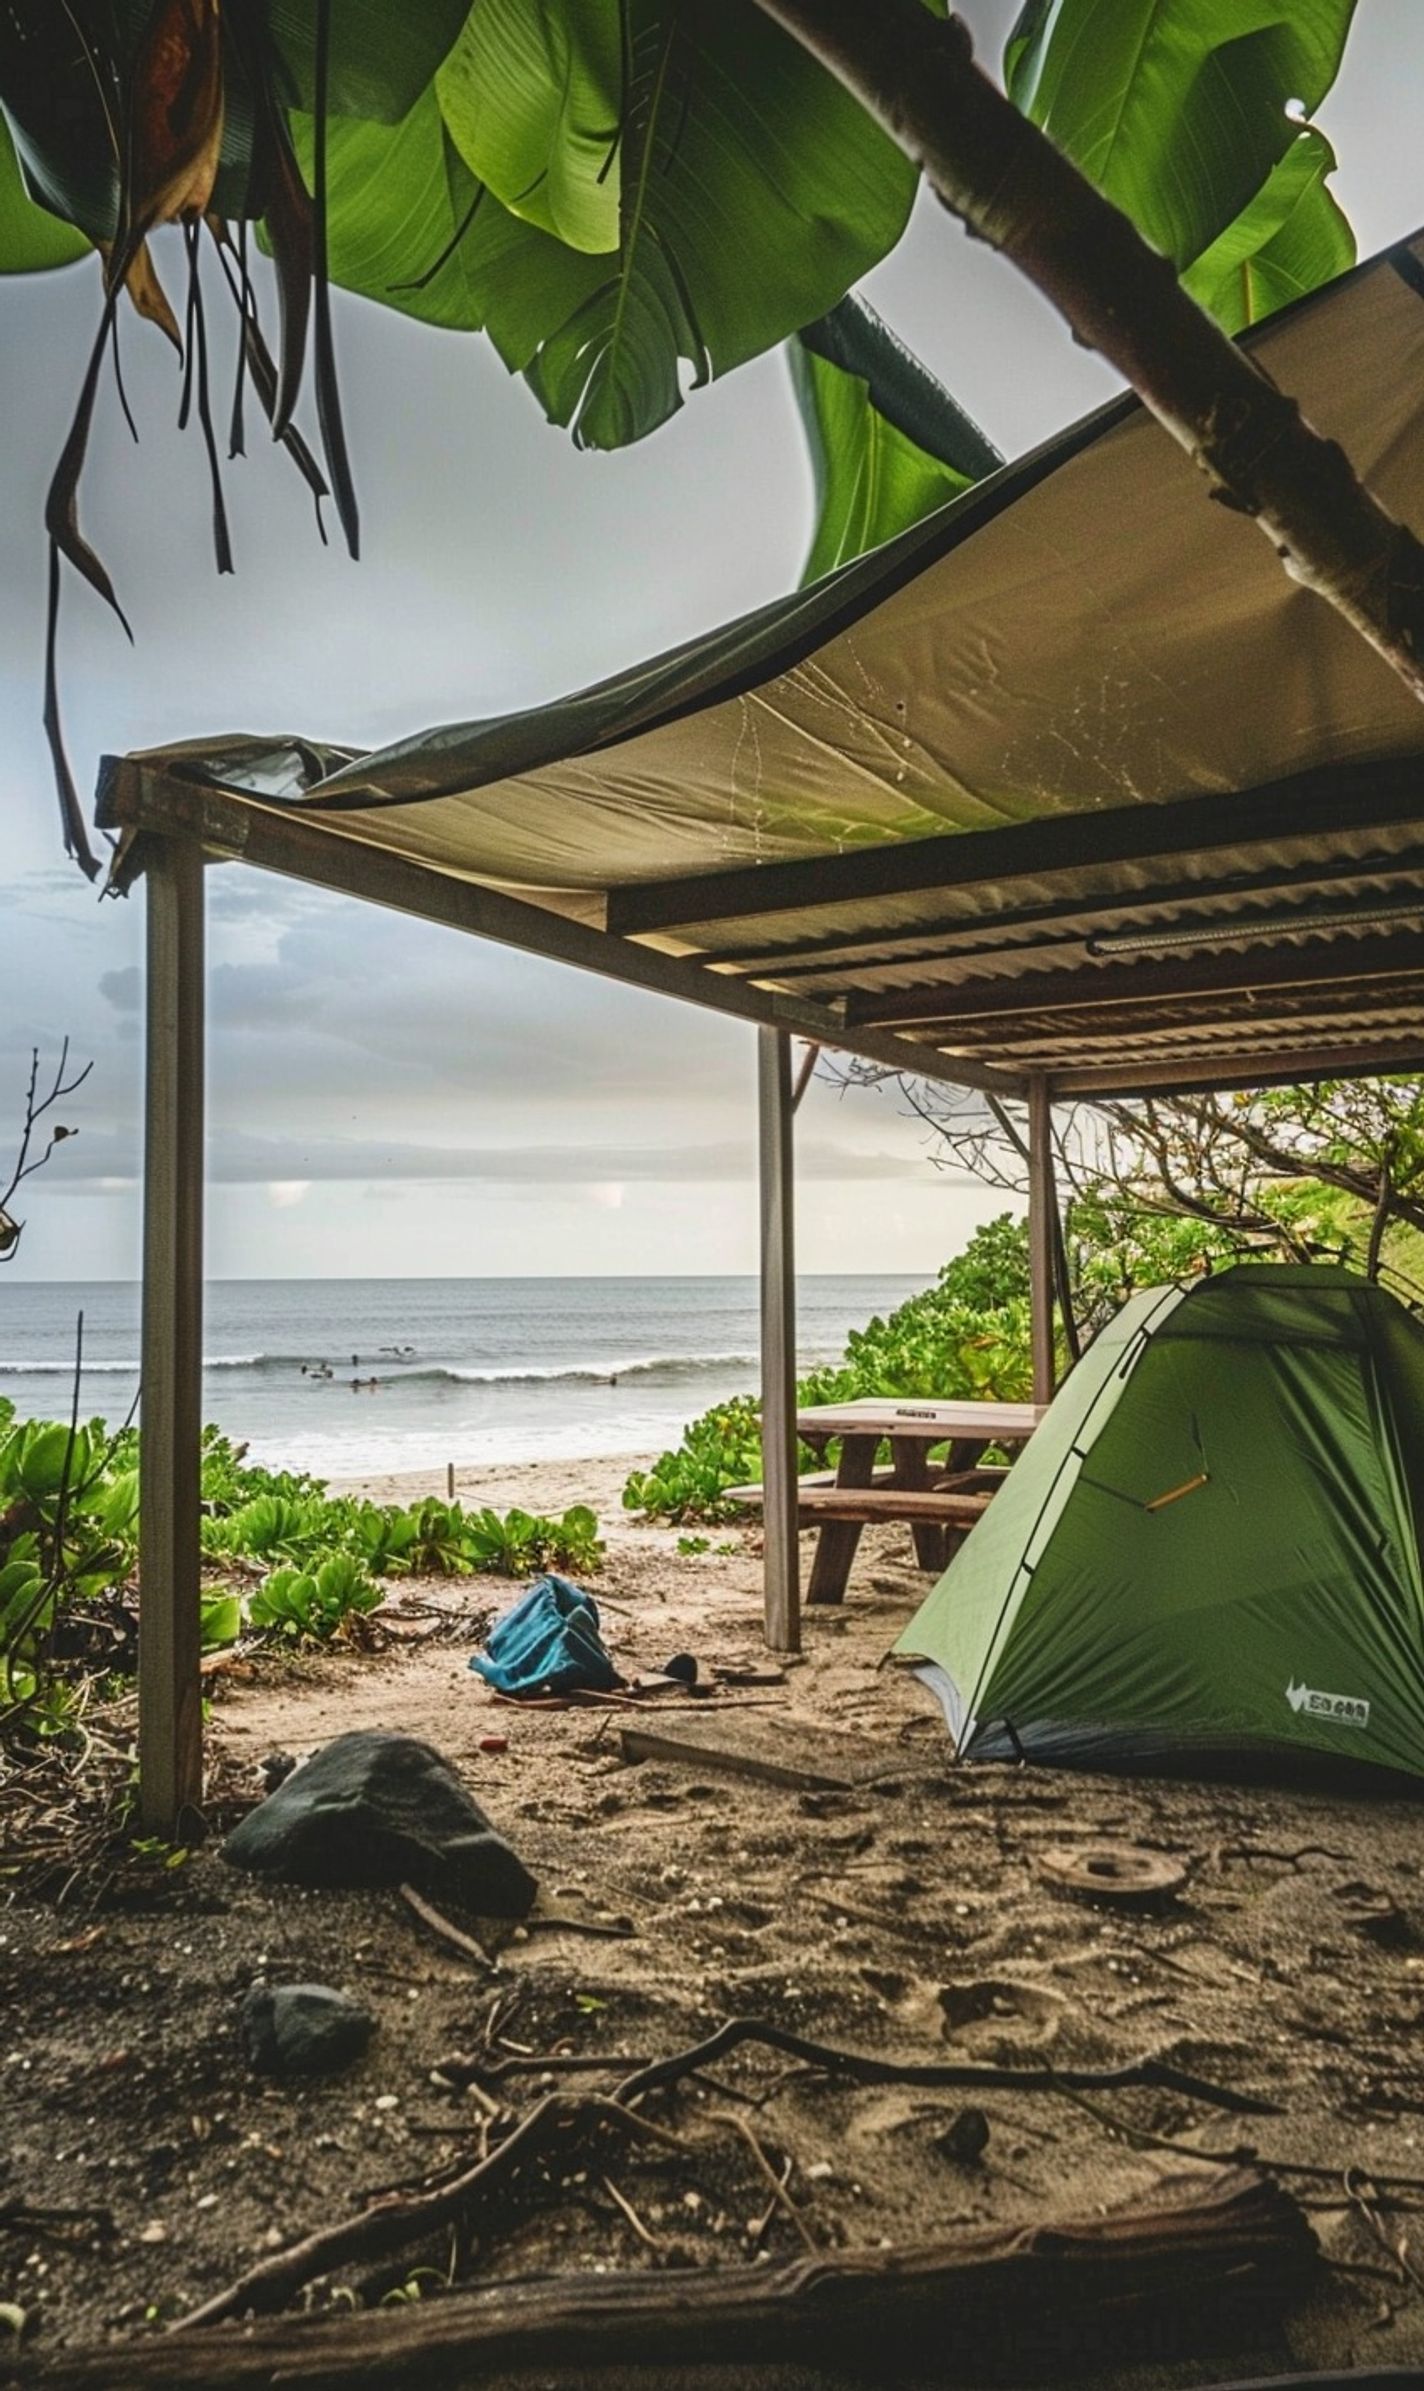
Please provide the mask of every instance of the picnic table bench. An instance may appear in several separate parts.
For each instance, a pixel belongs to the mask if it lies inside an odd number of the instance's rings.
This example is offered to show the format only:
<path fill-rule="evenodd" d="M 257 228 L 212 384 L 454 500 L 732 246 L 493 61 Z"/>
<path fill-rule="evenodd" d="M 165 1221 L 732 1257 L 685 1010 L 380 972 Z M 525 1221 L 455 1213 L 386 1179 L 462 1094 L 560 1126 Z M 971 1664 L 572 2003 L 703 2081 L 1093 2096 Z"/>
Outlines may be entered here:
<path fill-rule="evenodd" d="M 924 1570 L 942 1570 L 952 1550 L 983 1513 L 1007 1470 L 983 1463 L 983 1454 L 993 1446 L 1012 1453 L 1025 1443 L 1043 1414 L 1034 1404 L 971 1401 L 917 1402 L 866 1398 L 844 1404 L 810 1407 L 797 1415 L 798 1436 L 823 1458 L 832 1440 L 841 1441 L 838 1468 L 802 1477 L 798 1488 L 799 1525 L 819 1529 L 807 1594 L 811 1604 L 842 1601 L 864 1525 L 881 1521 L 902 1521 L 910 1526 L 918 1562 Z M 727 1490 L 734 1501 L 760 1504 L 763 1489 L 752 1485 Z M 885 1441 L 890 1445 L 891 1464 L 877 1464 L 876 1453 Z M 945 1448 L 943 1459 L 933 1464 L 929 1456 L 937 1445 Z"/>

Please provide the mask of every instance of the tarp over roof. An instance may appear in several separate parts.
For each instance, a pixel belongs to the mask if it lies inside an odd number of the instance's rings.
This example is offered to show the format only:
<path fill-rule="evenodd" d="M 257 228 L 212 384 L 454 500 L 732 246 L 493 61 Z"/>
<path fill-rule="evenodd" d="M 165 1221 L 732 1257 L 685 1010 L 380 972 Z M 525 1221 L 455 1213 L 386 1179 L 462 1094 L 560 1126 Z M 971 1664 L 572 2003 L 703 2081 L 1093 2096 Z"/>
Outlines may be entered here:
<path fill-rule="evenodd" d="M 813 587 L 582 694 L 517 717 L 445 727 L 362 757 L 289 740 L 217 739 L 128 759 L 109 774 L 106 818 L 131 829 L 182 829 L 181 788 L 228 797 L 204 814 L 207 843 L 256 852 L 232 827 L 260 803 L 323 833 L 277 866 L 341 880 L 335 859 L 361 848 L 447 881 L 479 884 L 588 929 L 609 949 L 636 941 L 689 960 L 688 980 L 741 983 L 740 1011 L 781 990 L 850 1046 L 897 1045 L 948 1077 L 1049 1072 L 1062 1086 L 1224 1083 L 1298 1073 L 1307 1048 L 1329 1069 L 1424 1057 L 1424 709 L 1336 613 L 1287 578 L 1253 524 L 1207 499 L 1197 470 L 1133 400 L 1105 408 L 890 544 Z M 1398 515 L 1424 523 L 1424 236 L 1416 236 L 1253 334 L 1251 350 Z"/>

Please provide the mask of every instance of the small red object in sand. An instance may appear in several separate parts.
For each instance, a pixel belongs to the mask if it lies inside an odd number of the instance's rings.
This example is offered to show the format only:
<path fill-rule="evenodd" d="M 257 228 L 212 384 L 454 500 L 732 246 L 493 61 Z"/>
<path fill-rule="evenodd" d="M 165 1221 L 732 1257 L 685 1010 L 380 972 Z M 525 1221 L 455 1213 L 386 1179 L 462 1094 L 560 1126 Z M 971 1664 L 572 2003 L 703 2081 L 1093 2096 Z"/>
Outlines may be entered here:
<path fill-rule="evenodd" d="M 482 1753 L 501 1754 L 508 1751 L 508 1737 L 491 1735 L 480 1738 L 478 1748 Z"/>

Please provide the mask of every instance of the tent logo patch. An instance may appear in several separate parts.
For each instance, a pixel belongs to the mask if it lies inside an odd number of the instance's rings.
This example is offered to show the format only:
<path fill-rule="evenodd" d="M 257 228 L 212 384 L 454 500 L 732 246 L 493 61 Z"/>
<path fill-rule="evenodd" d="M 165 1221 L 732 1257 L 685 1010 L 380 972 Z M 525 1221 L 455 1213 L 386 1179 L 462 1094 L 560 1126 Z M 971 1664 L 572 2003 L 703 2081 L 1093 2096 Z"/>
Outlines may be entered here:
<path fill-rule="evenodd" d="M 1294 1712 L 1328 1720 L 1332 1723 L 1368 1729 L 1370 1715 L 1369 1700 L 1335 1694 L 1311 1688 L 1292 1680 L 1285 1689 L 1285 1698 Z"/>

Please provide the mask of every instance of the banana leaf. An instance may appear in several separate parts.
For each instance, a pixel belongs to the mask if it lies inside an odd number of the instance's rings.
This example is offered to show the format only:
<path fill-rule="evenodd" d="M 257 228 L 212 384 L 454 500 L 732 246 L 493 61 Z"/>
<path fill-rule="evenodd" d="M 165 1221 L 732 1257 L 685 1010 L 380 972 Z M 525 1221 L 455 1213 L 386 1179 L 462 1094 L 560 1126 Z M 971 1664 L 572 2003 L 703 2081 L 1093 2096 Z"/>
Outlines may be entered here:
<path fill-rule="evenodd" d="M 477 329 L 483 316 L 468 264 L 468 241 L 461 234 L 482 191 L 447 135 L 432 83 L 422 92 L 407 115 L 396 125 L 333 116 L 328 123 L 327 264 L 332 281 L 423 320 L 450 328 Z M 290 121 L 297 161 L 309 186 L 313 174 L 314 119 L 294 111 Z M 258 228 L 261 247 L 270 248 L 264 228 Z"/>
<path fill-rule="evenodd" d="M 618 248 L 620 185 L 618 145 L 624 67 L 621 0 L 483 0 L 472 12 L 436 79 L 440 105 L 452 139 L 472 172 L 516 215 L 582 252 L 607 253 Z"/>
<path fill-rule="evenodd" d="M 66 266 L 91 253 L 91 243 L 84 233 L 66 223 L 35 202 L 26 189 L 11 133 L 4 117 L 0 113 L 0 273 L 30 273 Z"/>
<path fill-rule="evenodd" d="M 1300 118 L 1286 113 L 1290 102 L 1314 112 L 1335 80 L 1356 0 L 1111 0 L 1028 0 L 1009 38 L 1004 63 L 1008 94 L 1180 270 L 1199 257 L 1252 202 L 1298 135 Z"/>
<path fill-rule="evenodd" d="M 340 0 L 333 14 L 327 105 L 330 113 L 396 125 L 408 115 L 457 37 L 471 0 Z M 309 112 L 315 103 L 315 52 L 318 0 L 266 0 L 266 20 L 273 42 L 290 79 L 288 102 Z"/>
<path fill-rule="evenodd" d="M 802 581 L 806 583 L 889 539 L 997 468 L 1004 460 L 973 420 L 864 302 L 849 296 L 817 324 L 804 328 L 787 353 L 815 476 L 817 525 Z"/>
<path fill-rule="evenodd" d="M 1343 272 L 1355 262 L 1355 243 L 1351 227 L 1325 184 L 1336 163 L 1331 145 L 1312 127 L 1301 133 L 1252 203 L 1188 269 L 1182 280 L 1198 301 L 1233 335 Z"/>
<path fill-rule="evenodd" d="M 618 160 L 621 177 L 619 248 L 611 258 L 579 254 L 492 199 L 483 205 L 465 248 L 490 334 L 507 363 L 524 373 L 550 419 L 570 428 L 580 446 L 614 448 L 647 435 L 681 406 L 684 387 L 723 374 L 821 315 L 899 239 L 914 195 L 916 171 L 849 94 L 749 0 L 693 12 L 670 0 L 628 0 L 628 72 Z"/>

